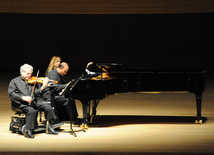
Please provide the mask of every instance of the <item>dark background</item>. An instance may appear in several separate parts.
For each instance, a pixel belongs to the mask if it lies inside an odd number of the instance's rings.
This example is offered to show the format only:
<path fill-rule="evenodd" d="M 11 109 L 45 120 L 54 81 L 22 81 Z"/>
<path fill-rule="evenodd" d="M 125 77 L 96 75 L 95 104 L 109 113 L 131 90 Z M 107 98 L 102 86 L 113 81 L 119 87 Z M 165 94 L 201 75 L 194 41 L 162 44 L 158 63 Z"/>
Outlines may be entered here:
<path fill-rule="evenodd" d="M 34 66 L 35 70 L 40 70 L 42 75 L 47 68 L 51 58 L 56 55 L 59 56 L 70 65 L 70 71 L 76 72 L 83 71 L 87 63 L 91 61 L 95 62 L 120 62 L 124 64 L 124 67 L 136 69 L 140 68 L 144 70 L 195 70 L 205 70 L 211 74 L 214 72 L 214 65 L 213 61 L 214 53 L 213 37 L 214 33 L 214 13 L 174 14 L 132 14 L 88 15 L 72 14 L 68 15 L 64 14 L 20 14 L 0 13 L 0 42 L 1 60 L 0 71 L 18 71 L 20 66 L 26 62 Z"/>

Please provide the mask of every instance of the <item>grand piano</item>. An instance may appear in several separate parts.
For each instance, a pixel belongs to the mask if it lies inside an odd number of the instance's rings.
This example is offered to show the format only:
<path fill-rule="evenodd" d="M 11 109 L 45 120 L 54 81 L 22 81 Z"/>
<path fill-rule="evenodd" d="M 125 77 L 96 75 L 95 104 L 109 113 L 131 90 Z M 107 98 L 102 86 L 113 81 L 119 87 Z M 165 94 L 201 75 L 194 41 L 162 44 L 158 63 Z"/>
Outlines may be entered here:
<path fill-rule="evenodd" d="M 201 111 L 202 101 L 202 94 L 205 89 L 205 79 L 206 71 L 194 71 L 190 72 L 174 71 L 152 71 L 136 70 L 124 68 L 122 64 L 114 63 L 97 63 L 96 66 L 100 71 L 95 72 L 90 70 L 91 63 L 89 63 L 86 68 L 84 74 L 78 79 L 74 83 L 70 90 L 72 97 L 78 100 L 82 103 L 83 107 L 83 127 L 87 128 L 87 124 L 92 122 L 92 118 L 96 115 L 96 109 L 100 101 L 110 95 L 114 95 L 115 93 L 132 92 L 140 92 L 144 91 L 149 92 L 169 92 L 167 93 L 175 92 L 179 92 L 194 93 L 196 98 L 196 107 L 197 113 L 195 123 L 202 123 Z"/>

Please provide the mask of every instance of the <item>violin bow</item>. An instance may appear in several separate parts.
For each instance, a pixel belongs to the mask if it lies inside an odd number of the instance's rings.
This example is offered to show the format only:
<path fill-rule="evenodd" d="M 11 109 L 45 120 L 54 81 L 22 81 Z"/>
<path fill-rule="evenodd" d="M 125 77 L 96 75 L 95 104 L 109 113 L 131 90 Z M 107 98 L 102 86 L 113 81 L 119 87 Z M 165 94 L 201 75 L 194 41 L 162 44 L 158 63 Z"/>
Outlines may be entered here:
<path fill-rule="evenodd" d="M 34 86 L 31 94 L 31 98 L 32 98 L 35 88 L 36 83 L 35 81 Z M 39 69 L 37 72 L 36 78 L 38 78 L 39 73 Z"/>

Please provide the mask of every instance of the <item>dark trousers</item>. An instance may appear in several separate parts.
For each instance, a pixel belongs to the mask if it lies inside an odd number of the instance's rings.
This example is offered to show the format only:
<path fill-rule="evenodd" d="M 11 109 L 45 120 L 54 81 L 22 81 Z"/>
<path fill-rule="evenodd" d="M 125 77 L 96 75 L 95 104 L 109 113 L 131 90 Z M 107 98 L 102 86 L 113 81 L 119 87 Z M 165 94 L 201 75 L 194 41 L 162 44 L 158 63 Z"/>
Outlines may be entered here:
<path fill-rule="evenodd" d="M 38 113 L 38 111 L 44 111 L 45 113 L 45 119 L 47 120 L 51 120 L 55 118 L 56 116 L 53 110 L 51 105 L 49 104 L 48 104 L 41 102 L 38 101 L 35 105 L 31 106 L 30 105 L 22 104 L 17 108 L 21 109 L 25 114 L 26 112 L 26 128 L 27 130 L 31 129 L 35 129 L 38 125 L 37 119 Z"/>
<path fill-rule="evenodd" d="M 74 99 L 67 98 L 63 96 L 57 96 L 56 95 L 55 100 L 56 107 L 60 106 L 64 106 L 67 112 L 67 113 L 69 116 L 71 120 L 72 121 L 77 119 L 78 114 L 75 101 Z M 61 115 L 60 113 L 59 115 Z M 57 108 L 56 109 L 57 111 Z"/>

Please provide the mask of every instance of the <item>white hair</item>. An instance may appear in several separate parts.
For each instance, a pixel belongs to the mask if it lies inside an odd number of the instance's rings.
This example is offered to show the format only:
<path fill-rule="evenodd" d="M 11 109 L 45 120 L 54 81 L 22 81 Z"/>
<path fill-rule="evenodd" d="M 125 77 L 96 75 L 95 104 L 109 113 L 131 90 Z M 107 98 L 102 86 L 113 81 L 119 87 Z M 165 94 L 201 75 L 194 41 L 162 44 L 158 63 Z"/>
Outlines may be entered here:
<path fill-rule="evenodd" d="M 25 72 L 27 68 L 30 68 L 32 71 L 33 73 L 33 67 L 32 66 L 28 64 L 25 64 L 21 66 L 20 69 L 20 75 L 23 70 Z"/>

